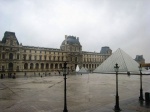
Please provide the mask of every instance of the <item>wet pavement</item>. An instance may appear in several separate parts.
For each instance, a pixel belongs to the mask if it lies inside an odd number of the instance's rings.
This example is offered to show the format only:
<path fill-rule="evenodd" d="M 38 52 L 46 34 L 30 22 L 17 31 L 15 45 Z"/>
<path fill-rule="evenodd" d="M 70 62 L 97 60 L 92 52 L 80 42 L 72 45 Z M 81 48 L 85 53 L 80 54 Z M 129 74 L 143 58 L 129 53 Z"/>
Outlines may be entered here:
<path fill-rule="evenodd" d="M 25 77 L 13 79 L 4 78 L 6 79 L 0 79 L 0 112 L 62 112 L 64 107 L 64 76 L 56 76 L 52 76 L 42 77 Z M 116 78 L 114 74 L 85 74 L 81 75 L 67 75 L 67 102 L 68 112 L 114 112 L 113 108 L 114 108 L 115 104 L 116 82 Z M 140 92 L 140 76 L 136 75 L 131 75 L 130 77 L 126 75 L 119 75 L 118 80 L 119 78 L 119 86 L 120 108 L 123 110 L 120 112 L 150 112 L 149 105 L 145 104 L 145 101 L 141 104 L 138 99 Z M 143 94 L 146 92 L 150 92 L 150 76 L 143 76 Z"/>

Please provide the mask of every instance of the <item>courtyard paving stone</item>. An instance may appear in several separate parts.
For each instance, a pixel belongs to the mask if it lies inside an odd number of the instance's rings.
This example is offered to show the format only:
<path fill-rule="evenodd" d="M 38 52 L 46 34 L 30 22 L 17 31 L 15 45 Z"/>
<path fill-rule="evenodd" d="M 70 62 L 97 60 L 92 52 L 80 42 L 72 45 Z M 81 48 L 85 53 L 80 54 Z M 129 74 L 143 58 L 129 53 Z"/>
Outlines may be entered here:
<path fill-rule="evenodd" d="M 62 112 L 64 104 L 64 76 L 48 76 L 46 77 L 24 77 L 20 78 L 12 79 L 5 78 L 0 80 L 0 112 Z M 115 104 L 115 87 L 116 82 L 114 74 L 85 74 L 81 75 L 67 75 L 67 106 L 69 112 L 114 112 L 113 108 Z M 119 75 L 119 87 L 120 107 L 123 112 L 150 112 L 149 105 L 146 105 L 144 101 L 143 104 L 139 103 L 138 99 L 140 91 L 139 86 L 140 88 L 140 77 L 137 75 L 130 76 L 124 75 Z M 143 76 L 143 92 L 150 92 L 150 76 Z"/>

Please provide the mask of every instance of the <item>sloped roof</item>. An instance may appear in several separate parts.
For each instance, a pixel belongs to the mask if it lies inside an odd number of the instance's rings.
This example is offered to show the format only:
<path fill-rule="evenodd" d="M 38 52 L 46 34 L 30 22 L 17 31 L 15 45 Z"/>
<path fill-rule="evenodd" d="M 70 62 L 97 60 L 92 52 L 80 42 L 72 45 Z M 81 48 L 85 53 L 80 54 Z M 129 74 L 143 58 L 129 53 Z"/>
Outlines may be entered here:
<path fill-rule="evenodd" d="M 6 39 L 9 38 L 10 38 L 10 36 L 14 38 L 16 40 L 17 40 L 17 44 L 19 45 L 19 43 L 17 39 L 15 33 L 16 32 L 12 32 L 6 31 L 4 34 L 4 36 L 2 40 L 2 43 L 6 43 Z"/>
<path fill-rule="evenodd" d="M 77 72 L 82 73 L 88 73 L 88 69 L 87 71 L 86 68 L 83 67 Z"/>
<path fill-rule="evenodd" d="M 100 65 L 94 70 L 94 72 L 105 73 L 110 73 L 114 72 L 114 67 L 116 63 L 118 64 L 119 68 L 119 72 L 135 72 L 139 73 L 139 64 L 134 60 L 127 54 L 122 50 L 120 48 L 118 49 L 108 58 Z"/>

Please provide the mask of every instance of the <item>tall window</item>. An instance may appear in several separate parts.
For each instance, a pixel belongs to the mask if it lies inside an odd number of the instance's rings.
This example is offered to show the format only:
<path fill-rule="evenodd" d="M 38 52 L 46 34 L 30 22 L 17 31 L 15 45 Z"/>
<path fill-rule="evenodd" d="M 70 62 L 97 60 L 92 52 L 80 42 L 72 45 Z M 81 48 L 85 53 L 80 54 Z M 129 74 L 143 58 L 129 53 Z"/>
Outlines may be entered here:
<path fill-rule="evenodd" d="M 26 60 L 26 54 L 23 54 L 23 59 Z"/>
<path fill-rule="evenodd" d="M 17 59 L 19 59 L 19 54 L 17 54 Z"/>
<path fill-rule="evenodd" d="M 30 55 L 29 55 L 29 59 L 30 61 L 32 56 Z"/>
<path fill-rule="evenodd" d="M 41 63 L 41 69 L 44 69 L 44 65 L 45 64 Z"/>
<path fill-rule="evenodd" d="M 13 60 L 11 59 L 13 59 L 13 54 L 11 52 L 9 55 L 9 59 Z"/>
<path fill-rule="evenodd" d="M 39 65 L 40 64 L 36 63 L 36 67 L 34 68 L 39 69 Z"/>
<path fill-rule="evenodd" d="M 35 55 L 35 60 L 37 60 L 37 57 Z"/>
<path fill-rule="evenodd" d="M 44 57 L 46 61 L 46 54 Z"/>
<path fill-rule="evenodd" d="M 76 56 L 75 59 L 76 63 L 78 60 L 78 58 Z"/>
<path fill-rule="evenodd" d="M 33 69 L 33 63 L 30 64 L 30 69 Z"/>
<path fill-rule="evenodd" d="M 42 60 L 42 56 L 40 54 L 39 59 L 40 60 Z"/>
<path fill-rule="evenodd" d="M 24 65 L 24 69 L 28 69 L 28 64 L 26 62 Z"/>
<path fill-rule="evenodd" d="M 46 69 L 49 69 L 49 65 L 50 64 L 46 63 Z"/>

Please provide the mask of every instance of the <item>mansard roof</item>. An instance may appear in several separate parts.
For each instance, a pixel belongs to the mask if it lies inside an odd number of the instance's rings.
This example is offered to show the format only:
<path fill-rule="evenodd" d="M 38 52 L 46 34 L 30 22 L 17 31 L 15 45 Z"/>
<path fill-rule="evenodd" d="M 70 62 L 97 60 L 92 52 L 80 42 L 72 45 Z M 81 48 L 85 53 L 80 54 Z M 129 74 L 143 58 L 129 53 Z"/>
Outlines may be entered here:
<path fill-rule="evenodd" d="M 2 40 L 2 43 L 6 43 L 6 40 L 10 38 L 13 38 L 17 40 L 17 44 L 19 45 L 19 43 L 16 37 L 15 32 L 11 32 L 7 31 L 4 33 L 4 36 Z"/>
<path fill-rule="evenodd" d="M 68 44 L 71 45 L 77 44 L 75 45 L 80 45 L 79 38 L 77 36 L 77 38 L 74 36 L 67 36 L 66 34 L 66 38 L 62 43 L 62 45 Z"/>
<path fill-rule="evenodd" d="M 107 54 L 112 51 L 111 50 L 108 46 L 107 46 L 105 46 L 101 48 L 100 54 Z"/>

